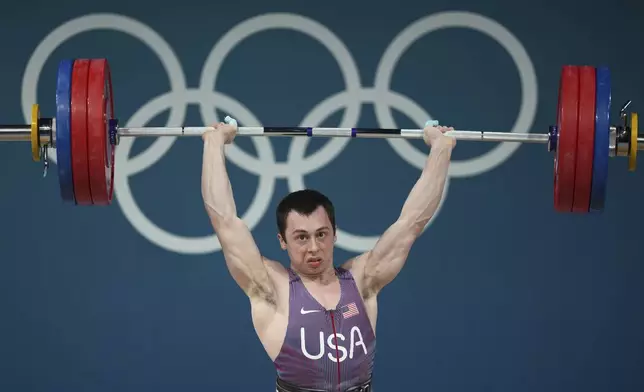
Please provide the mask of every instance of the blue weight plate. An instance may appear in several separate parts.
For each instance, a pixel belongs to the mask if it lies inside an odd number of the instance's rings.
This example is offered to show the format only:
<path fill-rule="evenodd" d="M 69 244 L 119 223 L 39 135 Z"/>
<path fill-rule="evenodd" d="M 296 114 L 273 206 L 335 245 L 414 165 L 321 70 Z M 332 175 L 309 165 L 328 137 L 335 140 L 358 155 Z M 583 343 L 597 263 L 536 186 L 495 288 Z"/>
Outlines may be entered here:
<path fill-rule="evenodd" d="M 596 70 L 596 104 L 595 127 L 594 153 L 590 205 L 589 211 L 594 212 L 603 211 L 605 203 L 608 174 L 610 126 L 611 89 L 610 72 L 608 67 L 598 67 Z"/>
<path fill-rule="evenodd" d="M 59 64 L 58 70 L 56 92 L 56 151 L 58 172 L 60 189 L 62 200 L 68 202 L 75 202 L 72 172 L 71 137 L 70 120 L 71 113 L 70 109 L 71 99 L 71 82 L 72 76 L 73 60 L 62 60 Z"/>

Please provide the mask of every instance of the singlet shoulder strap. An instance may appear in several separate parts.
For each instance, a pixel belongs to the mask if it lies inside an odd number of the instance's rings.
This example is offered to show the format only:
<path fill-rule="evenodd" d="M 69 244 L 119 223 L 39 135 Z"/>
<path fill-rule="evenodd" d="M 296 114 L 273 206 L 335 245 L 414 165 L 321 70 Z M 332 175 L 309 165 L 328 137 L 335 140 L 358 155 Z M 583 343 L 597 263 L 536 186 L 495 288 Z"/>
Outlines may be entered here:
<path fill-rule="evenodd" d="M 301 280 L 299 276 L 294 272 L 292 268 L 288 267 L 287 266 L 287 271 L 289 275 L 289 282 L 290 284 L 298 282 Z"/>
<path fill-rule="evenodd" d="M 340 280 L 354 280 L 353 276 L 350 271 L 341 267 L 335 267 L 336 275 Z"/>

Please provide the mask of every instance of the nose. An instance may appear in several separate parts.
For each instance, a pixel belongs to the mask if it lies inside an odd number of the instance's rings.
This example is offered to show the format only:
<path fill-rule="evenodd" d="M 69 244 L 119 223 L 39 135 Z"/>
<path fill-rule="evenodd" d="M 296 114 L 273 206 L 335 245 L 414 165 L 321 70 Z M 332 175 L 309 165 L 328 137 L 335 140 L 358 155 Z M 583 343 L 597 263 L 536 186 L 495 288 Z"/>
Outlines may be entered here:
<path fill-rule="evenodd" d="M 309 251 L 311 252 L 315 252 L 319 249 L 319 245 L 316 240 L 313 240 L 309 242 Z"/>

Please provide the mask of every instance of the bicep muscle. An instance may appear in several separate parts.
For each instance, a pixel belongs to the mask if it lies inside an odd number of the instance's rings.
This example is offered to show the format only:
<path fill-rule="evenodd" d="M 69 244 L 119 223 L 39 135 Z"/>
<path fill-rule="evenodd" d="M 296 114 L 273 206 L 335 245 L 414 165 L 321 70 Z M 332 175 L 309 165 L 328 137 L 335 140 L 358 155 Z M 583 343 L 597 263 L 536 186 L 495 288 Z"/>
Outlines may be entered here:
<path fill-rule="evenodd" d="M 260 296 L 268 298 L 274 296 L 274 287 L 269 277 L 268 272 L 263 259 L 250 231 L 243 221 L 239 217 L 234 218 L 217 224 L 216 230 L 218 238 L 222 246 L 222 250 L 227 267 L 233 278 L 243 291 L 250 297 Z"/>

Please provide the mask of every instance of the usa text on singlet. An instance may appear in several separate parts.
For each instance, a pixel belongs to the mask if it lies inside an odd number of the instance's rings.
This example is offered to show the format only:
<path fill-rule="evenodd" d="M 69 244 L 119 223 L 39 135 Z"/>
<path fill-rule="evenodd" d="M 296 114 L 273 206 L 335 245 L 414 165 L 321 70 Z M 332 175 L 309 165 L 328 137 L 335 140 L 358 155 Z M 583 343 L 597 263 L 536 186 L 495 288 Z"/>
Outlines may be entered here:
<path fill-rule="evenodd" d="M 289 316 L 286 336 L 280 352 L 274 362 L 279 378 L 294 385 L 304 388 L 331 390 L 343 390 L 367 381 L 371 377 L 375 357 L 376 339 L 356 284 L 350 271 L 340 268 L 334 269 L 340 281 L 341 293 L 337 308 L 333 310 L 326 310 L 308 291 L 301 280 L 292 269 L 288 269 L 290 280 L 289 303 Z"/>

